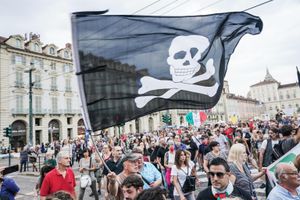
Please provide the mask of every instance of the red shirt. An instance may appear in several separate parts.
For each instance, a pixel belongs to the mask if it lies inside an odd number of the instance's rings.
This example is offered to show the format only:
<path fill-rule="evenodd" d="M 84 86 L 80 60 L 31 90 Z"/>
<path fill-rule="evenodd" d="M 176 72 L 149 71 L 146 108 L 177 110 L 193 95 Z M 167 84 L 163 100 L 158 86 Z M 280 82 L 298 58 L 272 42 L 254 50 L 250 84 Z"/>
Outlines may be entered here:
<path fill-rule="evenodd" d="M 70 168 L 67 169 L 65 178 L 60 174 L 56 168 L 47 173 L 47 174 L 44 179 L 42 184 L 40 192 L 40 196 L 47 196 L 61 190 L 65 191 L 69 193 L 74 197 L 75 197 L 75 188 L 76 184 L 75 177 L 73 170 Z"/>

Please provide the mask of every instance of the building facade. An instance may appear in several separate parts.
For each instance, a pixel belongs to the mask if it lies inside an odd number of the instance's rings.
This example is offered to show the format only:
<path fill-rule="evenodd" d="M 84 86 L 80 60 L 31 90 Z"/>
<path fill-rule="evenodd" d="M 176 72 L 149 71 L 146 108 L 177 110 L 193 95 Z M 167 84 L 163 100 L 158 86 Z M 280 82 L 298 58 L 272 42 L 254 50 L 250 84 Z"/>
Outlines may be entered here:
<path fill-rule="evenodd" d="M 228 81 L 224 81 L 224 85 L 222 94 L 217 104 L 213 108 L 208 110 L 203 110 L 207 115 L 206 123 L 231 122 L 235 123 L 239 120 L 243 121 L 260 117 L 264 112 L 265 106 L 261 101 L 255 100 L 251 98 L 247 98 L 242 96 L 237 96 L 234 94 L 230 93 Z M 155 130 L 162 128 L 167 125 L 162 121 L 163 115 L 170 115 L 172 119 L 171 126 L 175 126 L 179 127 L 182 126 L 187 127 L 189 125 L 185 117 L 189 112 L 199 112 L 200 110 L 179 109 L 175 110 L 162 111 L 157 112 L 126 123 L 123 127 L 113 127 L 108 129 L 110 135 L 117 135 L 122 133 L 126 133 L 147 132 Z"/>
<path fill-rule="evenodd" d="M 64 139 L 69 137 L 74 138 L 79 134 L 84 134 L 84 125 L 80 109 L 75 73 L 73 69 L 71 45 L 67 43 L 64 48 L 59 49 L 56 45 L 52 44 L 43 45 L 38 35 L 34 34 L 30 34 L 28 39 L 20 35 L 14 35 L 7 38 L 0 37 L 0 73 L 1 77 L 0 94 L 0 126 L 1 130 L 6 127 L 11 126 L 12 130 L 12 135 L 11 144 L 13 149 L 19 148 L 29 143 L 29 87 L 30 89 L 29 71 L 31 71 L 32 101 L 33 124 L 32 135 L 33 145 Z M 1 146 L 5 145 L 8 142 L 1 132 L 0 137 Z"/>
<path fill-rule="evenodd" d="M 259 101 L 264 103 L 265 106 L 264 115 L 269 116 L 269 118 L 274 118 L 278 110 L 283 111 L 286 115 L 293 116 L 300 112 L 300 90 L 299 86 L 297 82 L 296 83 L 282 84 L 273 78 L 268 69 L 267 68 L 266 74 L 264 80 L 251 86 L 250 85 L 250 90 L 248 96 Z"/>

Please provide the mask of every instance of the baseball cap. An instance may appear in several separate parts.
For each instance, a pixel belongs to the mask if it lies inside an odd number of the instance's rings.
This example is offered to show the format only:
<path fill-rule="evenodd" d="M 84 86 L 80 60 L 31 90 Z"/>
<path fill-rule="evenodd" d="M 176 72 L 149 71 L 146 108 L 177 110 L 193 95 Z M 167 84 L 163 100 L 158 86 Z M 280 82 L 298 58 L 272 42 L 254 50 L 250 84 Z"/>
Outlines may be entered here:
<path fill-rule="evenodd" d="M 139 159 L 140 157 L 140 155 L 136 153 L 128 153 L 127 156 L 126 154 L 122 160 L 122 162 L 129 161 L 135 161 Z"/>

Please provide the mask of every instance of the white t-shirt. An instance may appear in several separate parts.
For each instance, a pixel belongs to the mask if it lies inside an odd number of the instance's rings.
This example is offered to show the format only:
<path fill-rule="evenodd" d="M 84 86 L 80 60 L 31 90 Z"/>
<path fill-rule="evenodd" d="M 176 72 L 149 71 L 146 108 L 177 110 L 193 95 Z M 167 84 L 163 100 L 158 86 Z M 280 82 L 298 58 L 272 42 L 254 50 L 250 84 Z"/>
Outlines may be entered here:
<path fill-rule="evenodd" d="M 266 150 L 267 146 L 267 139 L 265 139 L 262 143 L 260 148 Z M 275 140 L 271 140 L 272 144 L 272 147 L 273 149 L 274 145 L 279 143 L 279 140 L 273 141 Z"/>
<path fill-rule="evenodd" d="M 193 141 L 196 143 L 196 144 L 198 148 L 201 144 L 201 141 L 197 138 L 198 137 L 192 136 Z"/>
<path fill-rule="evenodd" d="M 180 169 L 177 168 L 176 165 L 173 165 L 171 171 L 171 176 L 177 176 L 179 183 L 181 186 L 182 187 L 186 179 L 187 174 L 188 175 L 191 175 L 192 168 L 194 167 L 194 163 L 193 162 L 189 162 L 189 166 L 188 170 L 187 167 L 184 167 Z M 179 196 L 179 195 L 176 188 L 174 186 L 174 190 L 173 195 L 175 196 Z"/>
<path fill-rule="evenodd" d="M 215 141 L 216 141 L 220 144 L 220 148 L 222 151 L 226 151 L 227 149 L 227 144 L 226 146 L 227 141 L 226 137 L 222 134 L 221 133 L 218 137 L 216 134 Z"/>

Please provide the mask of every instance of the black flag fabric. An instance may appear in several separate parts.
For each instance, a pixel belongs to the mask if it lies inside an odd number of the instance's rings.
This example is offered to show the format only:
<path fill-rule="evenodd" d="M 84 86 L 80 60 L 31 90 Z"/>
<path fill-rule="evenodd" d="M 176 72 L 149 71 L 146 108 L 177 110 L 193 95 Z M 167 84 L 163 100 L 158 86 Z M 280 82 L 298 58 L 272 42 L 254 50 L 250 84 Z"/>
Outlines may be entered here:
<path fill-rule="evenodd" d="M 218 102 L 222 91 L 224 78 L 230 57 L 242 36 L 247 33 L 254 34 L 260 33 L 262 29 L 262 21 L 257 17 L 244 12 L 223 13 L 204 16 L 146 16 L 124 15 L 104 15 L 105 12 L 81 12 L 72 14 L 72 27 L 75 63 L 76 65 L 80 92 L 85 119 L 89 121 L 88 125 L 94 131 L 117 125 L 157 111 L 168 109 L 210 109 Z"/>
<path fill-rule="evenodd" d="M 298 67 L 296 67 L 297 71 L 298 84 L 300 88 L 300 73 L 298 69 Z"/>

